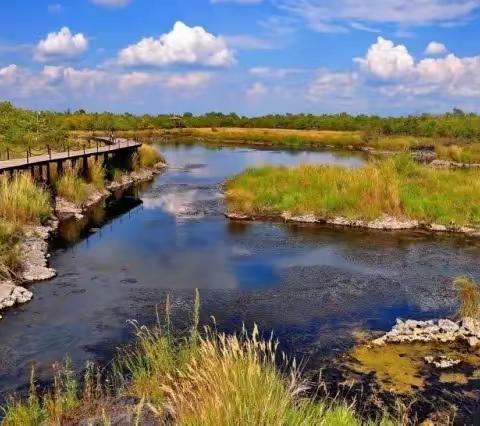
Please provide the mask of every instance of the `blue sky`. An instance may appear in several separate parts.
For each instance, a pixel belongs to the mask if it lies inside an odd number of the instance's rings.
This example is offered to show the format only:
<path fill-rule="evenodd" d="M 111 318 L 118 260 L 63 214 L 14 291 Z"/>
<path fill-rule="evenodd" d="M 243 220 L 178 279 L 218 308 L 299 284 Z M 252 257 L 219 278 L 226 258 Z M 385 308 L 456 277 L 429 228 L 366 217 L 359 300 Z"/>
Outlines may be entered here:
<path fill-rule="evenodd" d="M 444 112 L 456 107 L 480 113 L 480 0 L 91 0 L 24 0 L 20 2 L 0 2 L 0 99 L 8 99 L 20 106 L 59 110 L 83 108 L 95 111 L 107 110 L 145 113 L 225 111 L 251 115 L 290 112 L 332 113 L 343 112 L 389 115 L 426 112 Z"/>

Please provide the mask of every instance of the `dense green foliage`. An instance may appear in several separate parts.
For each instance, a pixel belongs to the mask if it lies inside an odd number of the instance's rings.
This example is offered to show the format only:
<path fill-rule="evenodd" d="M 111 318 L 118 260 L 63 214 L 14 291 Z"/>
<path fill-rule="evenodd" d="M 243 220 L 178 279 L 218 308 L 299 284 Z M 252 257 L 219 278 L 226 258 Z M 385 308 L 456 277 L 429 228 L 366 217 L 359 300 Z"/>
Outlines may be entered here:
<path fill-rule="evenodd" d="M 68 131 L 80 130 L 87 131 L 96 131 L 166 129 L 177 127 L 221 127 L 302 129 L 321 130 L 354 131 L 366 131 L 369 138 L 378 135 L 408 135 L 420 137 L 433 137 L 471 139 L 480 138 L 480 117 L 475 114 L 466 114 L 459 110 L 443 115 L 433 115 L 425 114 L 416 116 L 396 117 L 386 117 L 342 114 L 326 115 L 299 114 L 269 115 L 258 117 L 250 117 L 240 116 L 234 113 L 226 114 L 214 112 L 196 116 L 188 112 L 179 117 L 167 114 L 151 115 L 114 114 L 106 112 L 102 113 L 89 113 L 83 110 L 72 112 L 54 112 L 42 111 L 38 112 L 15 108 L 9 102 L 0 103 L 0 135 L 3 144 L 43 145 L 47 143 L 54 145 L 65 142 Z"/>
<path fill-rule="evenodd" d="M 349 169 L 338 166 L 324 166 L 304 165 L 294 168 L 269 166 L 248 170 L 227 182 L 227 199 L 230 212 L 259 216 L 277 216 L 285 212 L 297 215 L 313 214 L 321 218 L 345 217 L 350 219 L 373 220 L 386 216 L 411 219 L 432 223 L 448 225 L 480 225 L 480 211 L 477 200 L 480 196 L 480 171 L 475 169 L 465 170 L 440 170 L 418 165 L 406 156 L 401 155 L 387 160 L 371 162 L 358 169 Z"/>

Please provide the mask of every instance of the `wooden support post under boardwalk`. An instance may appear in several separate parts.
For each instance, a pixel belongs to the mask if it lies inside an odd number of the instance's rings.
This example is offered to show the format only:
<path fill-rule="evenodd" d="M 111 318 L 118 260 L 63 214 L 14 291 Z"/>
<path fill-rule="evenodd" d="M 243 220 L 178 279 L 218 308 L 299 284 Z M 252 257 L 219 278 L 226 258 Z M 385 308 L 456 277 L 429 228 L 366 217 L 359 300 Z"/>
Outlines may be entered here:
<path fill-rule="evenodd" d="M 59 160 L 58 162 L 57 160 L 57 177 L 61 176 L 63 173 L 63 160 Z"/>
<path fill-rule="evenodd" d="M 88 157 L 86 156 L 84 156 L 82 161 L 83 165 L 82 171 L 82 175 L 86 180 L 88 177 L 89 173 L 88 166 Z"/>

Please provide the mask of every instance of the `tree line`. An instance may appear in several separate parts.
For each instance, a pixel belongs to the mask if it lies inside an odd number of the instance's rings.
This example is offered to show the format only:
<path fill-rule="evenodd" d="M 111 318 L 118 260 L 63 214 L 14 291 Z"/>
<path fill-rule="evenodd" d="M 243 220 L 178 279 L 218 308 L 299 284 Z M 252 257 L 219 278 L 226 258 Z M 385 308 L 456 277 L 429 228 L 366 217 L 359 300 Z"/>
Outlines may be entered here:
<path fill-rule="evenodd" d="M 438 115 L 427 114 L 396 117 L 383 117 L 372 115 L 351 115 L 346 113 L 317 115 L 311 114 L 273 114 L 256 117 L 241 116 L 234 113 L 226 114 L 219 112 L 211 112 L 201 115 L 196 115 L 187 112 L 180 116 L 171 114 L 146 115 L 134 115 L 129 113 L 117 114 L 107 112 L 91 113 L 84 110 L 60 112 L 46 111 L 35 111 L 17 108 L 8 102 L 0 102 L 0 143 L 5 146 L 14 145 L 55 145 L 63 143 L 67 140 L 70 131 L 131 131 L 165 129 L 180 127 L 199 127 L 216 128 L 226 127 L 313 130 L 362 131 L 369 135 L 376 136 L 401 135 L 421 137 L 434 137 L 473 140 L 480 139 L 480 116 L 476 114 L 468 114 L 456 108 L 450 113 Z"/>

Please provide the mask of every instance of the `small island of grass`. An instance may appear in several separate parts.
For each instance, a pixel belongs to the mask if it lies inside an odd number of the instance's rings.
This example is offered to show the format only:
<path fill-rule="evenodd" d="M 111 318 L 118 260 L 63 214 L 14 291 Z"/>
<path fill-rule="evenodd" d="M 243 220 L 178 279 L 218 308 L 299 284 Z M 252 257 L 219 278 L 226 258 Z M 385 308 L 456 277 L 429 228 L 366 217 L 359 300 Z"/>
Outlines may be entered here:
<path fill-rule="evenodd" d="M 413 228 L 426 226 L 436 230 L 451 230 L 469 227 L 472 234 L 476 232 L 480 223 L 480 171 L 475 169 L 463 170 L 441 170 L 419 165 L 405 155 L 378 161 L 372 161 L 357 169 L 350 169 L 338 166 L 303 165 L 293 168 L 268 166 L 250 169 L 226 182 L 228 213 L 231 217 L 248 218 L 282 217 L 293 220 L 296 216 L 309 222 L 327 222 L 338 224 L 361 226 L 376 223 L 376 228 L 389 228 L 381 222 L 386 218 L 398 220 L 400 224 L 393 224 L 390 228 Z"/>

